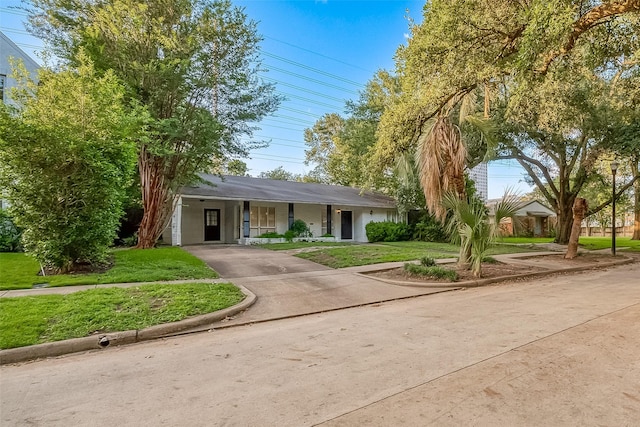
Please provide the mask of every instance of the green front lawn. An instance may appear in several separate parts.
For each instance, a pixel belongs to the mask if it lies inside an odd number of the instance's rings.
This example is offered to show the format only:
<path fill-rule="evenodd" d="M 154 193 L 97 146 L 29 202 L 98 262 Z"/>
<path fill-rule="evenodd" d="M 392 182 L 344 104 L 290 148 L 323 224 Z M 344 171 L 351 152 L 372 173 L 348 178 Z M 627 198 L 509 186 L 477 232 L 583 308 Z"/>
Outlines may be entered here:
<path fill-rule="evenodd" d="M 580 237 L 579 244 L 584 248 L 590 250 L 594 250 L 611 248 L 612 241 L 611 237 Z M 640 240 L 633 240 L 629 237 L 616 237 L 616 250 L 640 252 Z"/>
<path fill-rule="evenodd" d="M 28 297 L 0 298 L 0 348 L 4 349 L 88 336 L 95 334 L 140 329 L 159 324 L 181 320 L 191 316 L 209 313 L 235 305 L 245 297 L 240 290 L 231 284 L 217 284 L 200 283 L 196 284 L 166 285 L 146 285 L 129 288 L 114 288 L 94 289 L 63 295 L 45 295 Z"/>
<path fill-rule="evenodd" d="M 209 268 L 205 263 L 182 249 L 177 247 L 165 247 L 161 248 L 141 250 L 137 249 L 113 250 L 114 266 L 104 273 L 55 275 L 46 277 L 38 276 L 41 267 L 33 258 L 21 253 L 0 253 L 0 290 L 21 289 L 31 288 L 36 284 L 47 283 L 51 286 L 86 285 L 114 283 L 147 282 L 170 280 L 217 278 L 217 273 Z"/>
<path fill-rule="evenodd" d="M 595 250 L 611 248 L 612 241 L 610 237 L 597 237 L 581 236 L 578 243 L 584 248 L 590 250 Z M 502 237 L 499 242 L 511 244 L 532 244 L 549 243 L 553 242 L 553 238 L 538 238 L 516 237 Z M 640 240 L 633 240 L 629 237 L 616 237 L 616 247 L 623 251 L 627 250 L 632 251 L 640 251 Z"/>
<path fill-rule="evenodd" d="M 459 246 L 445 243 L 407 241 L 403 242 L 383 242 L 372 244 L 356 245 L 340 248 L 330 248 L 298 254 L 295 256 L 334 268 L 340 268 L 389 262 L 418 260 L 423 257 L 429 257 L 438 259 L 445 258 L 457 258 L 459 253 Z M 509 245 L 496 245 L 489 250 L 488 255 L 508 253 L 528 252 L 532 250 Z"/>

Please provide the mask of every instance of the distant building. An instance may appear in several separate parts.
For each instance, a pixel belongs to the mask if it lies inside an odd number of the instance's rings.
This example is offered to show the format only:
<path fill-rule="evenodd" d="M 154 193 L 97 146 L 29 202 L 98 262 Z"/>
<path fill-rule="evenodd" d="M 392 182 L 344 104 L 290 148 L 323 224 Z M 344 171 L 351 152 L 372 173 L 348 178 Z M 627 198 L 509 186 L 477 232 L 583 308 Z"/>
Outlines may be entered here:
<path fill-rule="evenodd" d="M 485 203 L 488 199 L 488 172 L 487 163 L 483 162 L 468 171 L 469 178 L 474 181 L 475 185 L 478 195 Z"/>
<path fill-rule="evenodd" d="M 35 79 L 37 71 L 40 67 L 37 63 L 4 34 L 0 30 L 0 101 L 4 103 L 11 103 L 9 88 L 16 86 L 16 80 L 10 77 L 12 72 L 9 59 L 13 58 L 17 60 L 22 60 L 26 68 Z"/>
<path fill-rule="evenodd" d="M 0 31 L 0 102 L 5 103 L 12 103 L 10 96 L 10 88 L 16 86 L 16 81 L 11 76 L 12 71 L 10 61 L 10 57 L 22 61 L 26 68 L 31 74 L 33 78 L 36 78 L 37 70 L 39 69 L 39 65 L 12 41 L 6 35 Z M 2 192 L 0 188 L 0 209 L 6 209 L 8 206 L 8 201 L 2 198 Z"/>
<path fill-rule="evenodd" d="M 521 200 L 518 204 L 518 208 L 513 217 L 509 218 L 505 218 L 501 221 L 500 226 L 503 235 L 521 237 L 549 237 L 553 235 L 557 221 L 556 213 L 551 209 L 538 200 Z M 495 210 L 496 204 L 502 199 L 491 199 L 486 202 L 490 217 L 495 217 Z"/>

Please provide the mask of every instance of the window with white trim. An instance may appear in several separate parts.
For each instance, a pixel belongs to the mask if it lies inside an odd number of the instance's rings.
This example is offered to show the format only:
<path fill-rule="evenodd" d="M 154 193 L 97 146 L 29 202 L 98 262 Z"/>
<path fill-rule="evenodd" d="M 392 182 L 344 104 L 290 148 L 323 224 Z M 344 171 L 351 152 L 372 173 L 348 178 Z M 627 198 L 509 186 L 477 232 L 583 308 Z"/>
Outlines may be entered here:
<path fill-rule="evenodd" d="M 2 74 L 0 74 L 0 102 L 4 103 L 5 99 L 4 95 L 5 91 L 6 77 L 6 75 Z"/>
<path fill-rule="evenodd" d="M 255 237 L 270 232 L 276 232 L 275 207 L 257 206 L 251 205 L 250 210 L 250 237 Z"/>

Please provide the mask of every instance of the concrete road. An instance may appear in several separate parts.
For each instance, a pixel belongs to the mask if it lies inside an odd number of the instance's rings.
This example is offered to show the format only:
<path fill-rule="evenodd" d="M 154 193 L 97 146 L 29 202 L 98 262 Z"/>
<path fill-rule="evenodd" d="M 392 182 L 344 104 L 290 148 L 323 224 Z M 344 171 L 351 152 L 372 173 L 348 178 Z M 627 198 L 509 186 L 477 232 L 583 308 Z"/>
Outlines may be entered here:
<path fill-rule="evenodd" d="M 0 368 L 0 409 L 2 426 L 25 425 L 61 426 L 78 425 L 195 426 L 420 425 L 595 425 L 638 426 L 640 414 L 640 263 L 610 269 L 438 294 L 375 305 L 220 330 L 142 344 Z"/>

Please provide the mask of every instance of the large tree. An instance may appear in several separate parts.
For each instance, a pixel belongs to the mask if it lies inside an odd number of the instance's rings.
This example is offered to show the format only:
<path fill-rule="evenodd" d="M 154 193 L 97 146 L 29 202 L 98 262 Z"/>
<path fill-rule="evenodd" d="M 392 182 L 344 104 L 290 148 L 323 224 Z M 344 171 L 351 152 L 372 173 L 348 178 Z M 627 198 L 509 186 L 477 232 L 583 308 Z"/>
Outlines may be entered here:
<path fill-rule="evenodd" d="M 386 110 L 381 122 L 375 159 L 380 170 L 390 166 L 399 153 L 414 150 L 418 142 L 428 131 L 432 120 L 441 120 L 463 104 L 469 95 L 478 94 L 484 105 L 485 116 L 493 116 L 492 105 L 495 99 L 508 95 L 502 116 L 507 119 L 515 118 L 517 123 L 522 124 L 521 118 L 538 115 L 536 123 L 528 123 L 530 131 L 537 131 L 534 126 L 546 120 L 537 110 L 540 106 L 549 107 L 541 94 L 556 82 L 569 81 L 568 77 L 577 70 L 590 69 L 594 77 L 604 79 L 615 74 L 621 63 L 637 60 L 638 42 L 637 36 L 640 1 L 592 1 L 564 0 L 558 3 L 539 0 L 520 2 L 505 0 L 492 1 L 432 0 L 425 5 L 423 24 L 412 26 L 410 42 L 397 51 L 397 69 L 402 85 L 403 95 L 393 107 Z M 558 214 L 567 217 L 576 194 L 560 190 L 558 196 L 565 199 L 558 201 Z M 569 149 L 567 162 L 575 163 L 579 161 Z M 559 240 L 565 244 L 569 233 L 561 233 Z M 574 178 L 569 172 L 560 176 L 562 180 Z M 574 136 L 558 132 L 555 136 L 570 137 Z M 534 170 L 532 180 L 538 176 Z"/>
<path fill-rule="evenodd" d="M 242 9 L 233 7 L 229 1 L 183 0 L 108 0 L 97 2 L 78 2 L 67 0 L 33 0 L 30 18 L 31 28 L 51 46 L 57 56 L 73 62 L 74 54 L 81 47 L 85 49 L 101 72 L 112 69 L 127 87 L 129 97 L 147 110 L 150 116 L 147 125 L 149 138 L 139 140 L 138 165 L 144 212 L 138 235 L 138 248 L 152 247 L 166 226 L 180 188 L 197 179 L 197 172 L 209 169 L 214 164 L 224 163 L 224 158 L 246 154 L 253 145 L 244 137 L 251 136 L 254 128 L 248 124 L 258 122 L 264 115 L 275 110 L 279 102 L 272 86 L 259 80 L 256 75 L 260 65 L 258 53 L 260 38 L 257 34 L 255 22 L 248 20 Z"/>
<path fill-rule="evenodd" d="M 316 164 L 315 174 L 322 177 L 325 182 L 349 186 L 366 187 L 390 191 L 390 178 L 373 173 L 370 167 L 370 157 L 376 142 L 376 134 L 380 118 L 384 110 L 399 94 L 399 85 L 396 77 L 384 70 L 379 70 L 360 93 L 358 99 L 347 101 L 344 116 L 334 113 L 324 115 L 312 127 L 305 130 L 304 138 L 308 148 L 305 152 L 307 164 L 312 163 Z"/>
<path fill-rule="evenodd" d="M 141 136 L 138 132 L 142 117 L 126 112 L 123 101 L 124 89 L 111 71 L 98 78 L 90 61 L 81 55 L 78 67 L 64 68 L 57 73 L 47 69 L 40 70 L 37 83 L 28 79 L 26 69 L 18 73 L 19 89 L 12 94 L 18 105 L 16 112 L 0 104 L 0 187 L 10 202 L 10 209 L 17 224 L 24 229 L 23 242 L 25 249 L 46 267 L 58 272 L 69 272 L 81 264 L 95 264 L 105 261 L 107 248 L 112 244 L 123 212 L 123 202 L 135 168 L 135 140 Z"/>

